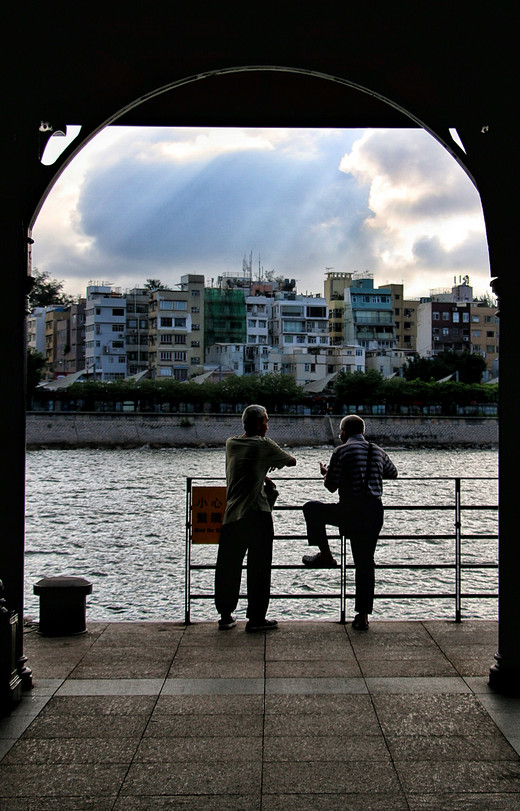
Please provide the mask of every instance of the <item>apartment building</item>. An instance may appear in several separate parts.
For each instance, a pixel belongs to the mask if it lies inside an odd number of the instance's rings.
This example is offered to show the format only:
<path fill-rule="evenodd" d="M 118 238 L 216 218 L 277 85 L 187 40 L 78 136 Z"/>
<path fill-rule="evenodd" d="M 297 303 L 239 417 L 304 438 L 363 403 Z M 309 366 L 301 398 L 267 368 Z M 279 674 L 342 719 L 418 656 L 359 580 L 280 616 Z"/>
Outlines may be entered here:
<path fill-rule="evenodd" d="M 484 377 L 486 381 L 498 377 L 499 339 L 499 320 L 497 314 L 497 308 L 481 302 L 471 302 L 470 307 L 470 335 L 471 351 L 480 354 L 485 358 L 487 368 Z"/>
<path fill-rule="evenodd" d="M 273 349 L 278 352 L 283 352 L 297 347 L 302 348 L 329 346 L 328 307 L 324 298 L 319 295 L 313 296 L 301 295 L 291 291 L 282 291 L 274 294 L 271 309 L 270 338 Z"/>
<path fill-rule="evenodd" d="M 352 286 L 353 274 L 348 272 L 338 272 L 327 269 L 324 285 L 324 295 L 329 311 L 329 323 L 330 345 L 343 345 L 345 342 L 345 305 L 344 294 L 346 289 Z"/>
<path fill-rule="evenodd" d="M 422 300 L 419 305 L 418 310 L 417 350 L 419 355 L 426 357 L 434 355 L 446 350 L 456 351 L 471 350 L 470 310 L 471 306 L 470 302 L 438 301 Z"/>
<path fill-rule="evenodd" d="M 156 290 L 151 293 L 149 303 L 148 360 L 151 377 L 157 379 L 169 377 L 179 381 L 185 381 L 192 375 L 201 372 L 204 362 L 204 314 L 205 300 L 203 275 L 189 274 L 181 277 L 181 284 L 174 290 Z"/>
<path fill-rule="evenodd" d="M 396 344 L 391 290 L 387 287 L 375 289 L 372 276 L 362 278 L 354 279 L 351 287 L 345 289 L 344 295 L 345 301 L 345 343 L 352 344 L 357 344 L 368 349 L 393 349 Z"/>
<path fill-rule="evenodd" d="M 68 307 L 69 317 L 67 321 L 68 333 L 68 341 L 63 345 L 59 340 L 59 346 L 63 346 L 63 363 L 65 374 L 68 375 L 81 371 L 85 368 L 85 321 L 86 299 L 80 299 L 76 302 Z"/>
<path fill-rule="evenodd" d="M 225 287 L 207 288 L 204 291 L 204 346 L 209 347 L 218 343 L 226 343 L 241 344 L 246 342 L 246 318 L 245 297 L 248 289 L 237 287 L 231 287 L 229 278 Z"/>
<path fill-rule="evenodd" d="M 417 348 L 417 309 L 419 304 L 418 300 L 405 299 L 404 292 L 404 285 L 391 283 L 379 288 L 380 289 L 390 290 L 393 314 L 394 328 L 396 346 L 411 354 L 416 352 Z"/>
<path fill-rule="evenodd" d="M 95 284 L 87 286 L 87 296 L 85 314 L 85 365 L 87 374 L 94 379 L 106 381 L 112 381 L 127 378 L 126 341 L 125 337 L 126 327 L 126 297 L 117 289 L 113 289 L 107 284 Z"/>
<path fill-rule="evenodd" d="M 271 313 L 272 296 L 260 295 L 253 295 L 245 297 L 246 321 L 246 344 L 258 344 L 266 346 L 270 344 L 269 331 L 269 325 Z"/>
<path fill-rule="evenodd" d="M 36 307 L 27 317 L 26 325 L 27 337 L 27 347 L 43 355 L 45 354 L 45 319 L 46 307 Z"/>
<path fill-rule="evenodd" d="M 125 340 L 128 377 L 134 377 L 148 372 L 148 343 L 149 321 L 149 309 L 150 289 L 135 287 L 126 292 L 126 325 Z"/>
<path fill-rule="evenodd" d="M 45 366 L 45 372 L 47 379 L 52 379 L 58 376 L 65 375 L 65 353 L 68 348 L 70 331 L 70 311 L 68 307 L 60 305 L 45 308 L 44 323 L 45 327 L 44 346 Z"/>
<path fill-rule="evenodd" d="M 213 367 L 218 370 L 220 376 L 231 373 L 238 376 L 254 374 L 265 374 L 272 371 L 271 347 L 259 344 L 240 344 L 218 343 L 206 348 L 206 369 Z"/>

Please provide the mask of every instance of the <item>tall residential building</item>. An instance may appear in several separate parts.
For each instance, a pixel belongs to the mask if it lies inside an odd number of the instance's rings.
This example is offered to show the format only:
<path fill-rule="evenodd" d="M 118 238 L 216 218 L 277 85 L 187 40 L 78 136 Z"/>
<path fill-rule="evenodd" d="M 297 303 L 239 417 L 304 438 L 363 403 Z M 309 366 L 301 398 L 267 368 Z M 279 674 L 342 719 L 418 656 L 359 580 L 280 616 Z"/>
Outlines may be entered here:
<path fill-rule="evenodd" d="M 352 344 L 358 344 L 368 349 L 391 349 L 395 347 L 395 338 L 391 291 L 388 287 L 375 289 L 373 279 L 369 276 L 353 280 L 353 285 L 345 290 L 345 343 Z"/>
<path fill-rule="evenodd" d="M 303 348 L 317 348 L 329 345 L 328 307 L 324 298 L 318 295 L 314 296 L 306 296 L 287 291 L 275 293 L 271 306 L 270 343 L 276 351 L 282 351 L 296 347 Z"/>
<path fill-rule="evenodd" d="M 45 356 L 45 317 L 46 307 L 36 307 L 27 317 L 27 347 Z"/>
<path fill-rule="evenodd" d="M 209 347 L 219 343 L 228 343 L 237 344 L 246 343 L 246 316 L 245 297 L 249 292 L 249 288 L 225 286 L 221 288 L 206 288 L 204 292 L 204 346 Z"/>
<path fill-rule="evenodd" d="M 246 343 L 253 344 L 269 345 L 269 321 L 271 312 L 272 296 L 258 295 L 246 296 L 245 302 L 246 312 Z"/>
<path fill-rule="evenodd" d="M 148 371 L 148 339 L 150 290 L 143 288 L 134 288 L 126 292 L 126 331 L 125 335 L 126 345 L 127 367 L 128 376 L 132 377 Z"/>
<path fill-rule="evenodd" d="M 420 356 L 427 357 L 437 354 L 445 350 L 460 351 L 471 349 L 471 333 L 470 322 L 471 302 L 463 302 L 447 301 L 443 298 L 442 300 L 433 300 L 423 299 L 419 305 L 418 314 L 417 351 Z"/>
<path fill-rule="evenodd" d="M 69 324 L 70 314 L 68 308 L 64 305 L 54 305 L 49 307 L 45 308 L 45 338 L 44 353 L 46 362 L 45 369 L 48 380 L 65 374 L 65 352 L 69 342 Z"/>
<path fill-rule="evenodd" d="M 149 307 L 149 343 L 148 360 L 152 378 L 172 378 L 179 381 L 183 381 L 200 372 L 204 362 L 204 313 L 205 307 L 204 284 L 204 276 L 189 274 L 181 277 L 181 283 L 176 290 L 156 290 L 151 293 Z"/>
<path fill-rule="evenodd" d="M 345 344 L 345 333 L 344 290 L 352 286 L 352 273 L 344 272 L 337 272 L 330 270 L 326 272 L 326 278 L 324 284 L 324 295 L 329 311 L 329 322 L 330 344 L 336 346 Z"/>
<path fill-rule="evenodd" d="M 108 285 L 99 284 L 87 286 L 87 298 L 85 314 L 85 365 L 87 374 L 95 379 L 106 381 L 112 381 L 125 378 L 127 374 L 127 364 L 125 340 L 126 324 L 126 298 L 119 290 L 114 290 Z"/>
<path fill-rule="evenodd" d="M 407 300 L 404 296 L 404 284 L 392 284 L 383 285 L 383 289 L 390 290 L 392 303 L 396 346 L 410 353 L 415 353 L 417 348 L 417 309 L 419 305 L 419 300 Z"/>
<path fill-rule="evenodd" d="M 86 299 L 81 298 L 76 302 L 68 307 L 69 315 L 69 339 L 68 344 L 64 349 L 64 368 L 67 375 L 82 371 L 85 367 L 85 321 Z"/>
<path fill-rule="evenodd" d="M 498 376 L 499 338 L 499 320 L 497 314 L 497 308 L 481 302 L 474 302 L 470 304 L 471 351 L 482 355 L 486 361 L 487 370 L 484 376 L 484 380 L 492 379 Z"/>

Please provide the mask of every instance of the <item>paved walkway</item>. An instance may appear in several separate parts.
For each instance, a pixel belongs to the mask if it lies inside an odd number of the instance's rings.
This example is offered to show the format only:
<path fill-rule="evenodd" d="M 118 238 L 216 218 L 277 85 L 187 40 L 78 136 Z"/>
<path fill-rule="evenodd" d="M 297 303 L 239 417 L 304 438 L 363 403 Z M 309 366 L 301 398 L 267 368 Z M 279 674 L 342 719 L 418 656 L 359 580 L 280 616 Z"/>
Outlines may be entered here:
<path fill-rule="evenodd" d="M 520 700 L 493 695 L 486 682 L 496 645 L 496 622 L 375 622 L 365 634 L 333 622 L 287 622 L 268 634 L 246 635 L 243 622 L 230 632 L 219 632 L 213 623 L 90 623 L 86 635 L 50 639 L 39 635 L 35 626 L 27 628 L 26 646 L 35 686 L 9 718 L 0 721 L 0 810 L 5 811 L 145 810 L 290 811 L 381 810 L 520 809 Z"/>

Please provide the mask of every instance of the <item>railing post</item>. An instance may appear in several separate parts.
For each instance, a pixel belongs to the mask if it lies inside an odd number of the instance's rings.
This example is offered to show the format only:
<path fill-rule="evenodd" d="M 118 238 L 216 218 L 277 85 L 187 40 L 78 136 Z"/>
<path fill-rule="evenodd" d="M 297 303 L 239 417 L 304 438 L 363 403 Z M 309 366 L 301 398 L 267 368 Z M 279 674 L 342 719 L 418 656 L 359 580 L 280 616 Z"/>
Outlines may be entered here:
<path fill-rule="evenodd" d="M 186 525 L 185 558 L 185 625 L 190 624 L 190 608 L 191 586 L 191 500 L 192 478 L 187 476 L 186 485 Z"/>
<path fill-rule="evenodd" d="M 346 614 L 346 536 L 341 532 L 340 539 L 341 537 L 340 546 L 340 623 L 345 624 Z"/>
<path fill-rule="evenodd" d="M 461 531 L 461 480 L 458 476 L 455 480 L 455 622 L 461 622 Z"/>

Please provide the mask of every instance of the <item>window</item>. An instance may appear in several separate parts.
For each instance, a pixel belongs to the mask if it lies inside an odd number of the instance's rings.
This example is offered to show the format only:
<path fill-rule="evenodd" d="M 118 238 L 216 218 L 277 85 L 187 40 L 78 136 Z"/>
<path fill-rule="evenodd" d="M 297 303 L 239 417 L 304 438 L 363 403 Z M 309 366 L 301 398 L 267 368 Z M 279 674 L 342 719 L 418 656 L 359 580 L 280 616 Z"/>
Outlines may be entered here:
<path fill-rule="evenodd" d="M 442 320 L 447 321 L 451 320 L 450 319 L 450 313 L 448 312 L 443 312 L 442 315 Z"/>
<path fill-rule="evenodd" d="M 307 306 L 307 316 L 310 318 L 325 318 L 327 314 L 326 311 L 326 307 L 322 306 Z"/>
<path fill-rule="evenodd" d="M 469 321 L 469 314 L 468 312 L 464 312 L 462 315 L 462 318 L 463 322 L 468 323 Z"/>
<path fill-rule="evenodd" d="M 194 297 L 200 297 L 200 290 L 196 289 L 192 289 L 194 290 L 191 290 L 191 295 Z"/>
<path fill-rule="evenodd" d="M 248 319 L 248 327 L 252 328 L 256 327 L 256 320 L 254 319 Z"/>
<path fill-rule="evenodd" d="M 175 334 L 174 337 L 174 343 L 177 345 L 182 344 L 182 345 L 186 344 L 186 335 Z"/>
<path fill-rule="evenodd" d="M 115 349 L 124 348 L 124 343 L 123 341 L 115 340 L 116 341 L 112 341 L 112 347 Z"/>
<path fill-rule="evenodd" d="M 191 312 L 192 314 L 196 314 L 200 313 L 200 307 L 196 306 L 192 306 L 191 308 Z"/>
<path fill-rule="evenodd" d="M 112 311 L 112 316 L 123 316 L 125 315 L 125 311 L 124 308 L 113 308 Z"/>
<path fill-rule="evenodd" d="M 186 327 L 187 319 L 185 318 L 176 317 L 175 319 L 174 317 L 174 326 L 177 328 L 184 328 Z"/>
<path fill-rule="evenodd" d="M 187 355 L 186 351 L 176 351 L 172 354 L 174 354 L 174 361 L 179 362 L 185 362 L 187 357 Z"/>
<path fill-rule="evenodd" d="M 487 331 L 486 333 L 486 337 L 489 338 L 494 338 L 494 331 Z"/>
<path fill-rule="evenodd" d="M 458 312 L 454 312 L 452 318 L 452 319 L 454 323 L 458 323 L 460 319 L 460 315 Z"/>
<path fill-rule="evenodd" d="M 162 377 L 168 377 L 172 376 L 172 369 L 169 367 L 164 367 L 159 369 L 159 376 Z"/>
<path fill-rule="evenodd" d="M 172 352 L 170 351 L 161 351 L 160 354 L 160 360 L 163 361 L 171 361 L 172 359 Z"/>
<path fill-rule="evenodd" d="M 172 337 L 174 337 L 170 334 L 166 334 L 168 335 L 161 335 L 160 338 L 160 344 L 171 344 L 172 342 Z"/>
<path fill-rule="evenodd" d="M 435 310 L 432 314 L 433 320 L 440 320 L 440 313 L 436 311 Z"/>
<path fill-rule="evenodd" d="M 284 322 L 283 331 L 287 333 L 304 332 L 304 323 L 301 321 L 292 321 L 288 320 Z"/>
<path fill-rule="evenodd" d="M 127 323 L 128 328 L 133 329 L 137 328 L 138 324 L 138 323 L 137 319 L 129 319 L 128 318 Z M 119 325 L 113 325 L 113 329 L 114 331 L 116 327 L 120 329 Z"/>
<path fill-rule="evenodd" d="M 192 324 L 192 331 L 199 331 L 200 329 L 200 324 Z"/>
<path fill-rule="evenodd" d="M 199 365 L 200 363 L 200 358 L 195 356 L 191 358 L 191 365 Z M 238 368 L 238 364 L 236 364 L 237 369 Z"/>
<path fill-rule="evenodd" d="M 113 324 L 115 325 L 112 325 L 112 332 L 124 332 L 124 325 L 117 324 Z"/>
<path fill-rule="evenodd" d="M 185 301 L 179 301 L 177 300 L 173 302 L 174 307 L 173 308 L 173 309 L 179 311 L 186 311 L 187 309 L 187 302 Z"/>
<path fill-rule="evenodd" d="M 191 347 L 200 347 L 200 341 L 196 340 L 192 340 L 194 341 L 191 341 Z"/>
<path fill-rule="evenodd" d="M 173 308 L 173 301 L 169 300 L 160 300 L 159 307 L 160 305 L 160 309 L 165 310 L 172 310 Z"/>
<path fill-rule="evenodd" d="M 448 336 L 449 334 L 449 328 L 445 327 L 442 329 L 442 333 L 444 336 Z"/>
<path fill-rule="evenodd" d="M 164 328 L 166 327 L 170 327 L 170 329 L 173 325 L 173 319 L 170 317 L 161 317 L 159 320 L 159 326 Z"/>
<path fill-rule="evenodd" d="M 488 353 L 492 353 L 496 352 L 496 348 L 492 345 L 486 345 L 486 352 Z"/>
<path fill-rule="evenodd" d="M 118 359 L 118 361 L 121 365 L 122 364 L 126 363 L 126 357 L 124 356 L 120 356 Z"/>
<path fill-rule="evenodd" d="M 479 338 L 481 335 L 481 331 L 479 330 L 473 330 L 473 337 L 475 338 Z"/>

